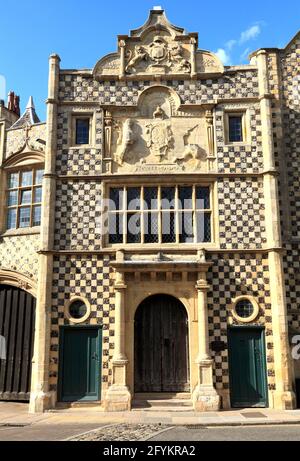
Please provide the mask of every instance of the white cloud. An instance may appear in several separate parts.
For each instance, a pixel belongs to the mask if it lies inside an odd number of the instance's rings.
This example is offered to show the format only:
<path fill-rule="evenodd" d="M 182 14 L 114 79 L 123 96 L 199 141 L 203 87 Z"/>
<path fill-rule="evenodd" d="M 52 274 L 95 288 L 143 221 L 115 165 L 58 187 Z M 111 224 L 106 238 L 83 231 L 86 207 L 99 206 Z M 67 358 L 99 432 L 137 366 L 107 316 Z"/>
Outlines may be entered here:
<path fill-rule="evenodd" d="M 242 53 L 240 57 L 241 61 L 243 61 L 247 59 L 249 54 L 250 54 L 250 49 L 249 47 L 245 49 L 243 53 Z"/>
<path fill-rule="evenodd" d="M 240 44 L 244 43 L 250 40 L 254 39 L 261 33 L 261 29 L 259 25 L 254 25 L 249 28 L 241 33 L 239 41 Z"/>
<path fill-rule="evenodd" d="M 224 65 L 230 65 L 231 61 L 231 59 L 229 53 L 226 52 L 225 49 L 221 48 L 219 48 L 215 54 L 216 54 Z"/>
<path fill-rule="evenodd" d="M 236 45 L 237 41 L 232 39 L 233 40 L 229 40 L 225 45 L 225 47 L 229 50 L 230 50 Z"/>

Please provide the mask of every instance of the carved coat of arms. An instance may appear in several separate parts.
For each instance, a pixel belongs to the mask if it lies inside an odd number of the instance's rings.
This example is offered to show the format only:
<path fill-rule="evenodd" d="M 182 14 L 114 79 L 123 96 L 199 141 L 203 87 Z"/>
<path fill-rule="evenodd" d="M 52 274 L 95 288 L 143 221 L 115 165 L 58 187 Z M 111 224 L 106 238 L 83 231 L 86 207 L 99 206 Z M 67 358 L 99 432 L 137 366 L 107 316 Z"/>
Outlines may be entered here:
<path fill-rule="evenodd" d="M 153 114 L 155 120 L 154 122 L 146 125 L 146 132 L 147 146 L 150 150 L 151 154 L 158 158 L 160 162 L 166 157 L 171 144 L 172 138 L 172 134 L 171 125 L 169 121 L 163 120 L 163 111 L 159 106 Z"/>
<path fill-rule="evenodd" d="M 151 44 L 150 43 L 149 50 L 149 54 L 153 61 L 158 63 L 162 61 L 166 58 L 168 50 L 167 45 L 164 40 L 160 37 L 156 36 Z"/>

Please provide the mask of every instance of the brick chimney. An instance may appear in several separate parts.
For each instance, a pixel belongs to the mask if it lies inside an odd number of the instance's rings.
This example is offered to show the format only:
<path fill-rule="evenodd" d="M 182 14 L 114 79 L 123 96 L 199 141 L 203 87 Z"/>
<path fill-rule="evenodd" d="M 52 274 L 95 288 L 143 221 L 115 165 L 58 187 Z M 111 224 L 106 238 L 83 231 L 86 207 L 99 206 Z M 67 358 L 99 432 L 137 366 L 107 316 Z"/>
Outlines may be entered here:
<path fill-rule="evenodd" d="M 8 95 L 8 101 L 7 106 L 8 110 L 14 113 L 19 117 L 20 117 L 20 97 L 15 94 L 14 92 L 10 91 Z"/>

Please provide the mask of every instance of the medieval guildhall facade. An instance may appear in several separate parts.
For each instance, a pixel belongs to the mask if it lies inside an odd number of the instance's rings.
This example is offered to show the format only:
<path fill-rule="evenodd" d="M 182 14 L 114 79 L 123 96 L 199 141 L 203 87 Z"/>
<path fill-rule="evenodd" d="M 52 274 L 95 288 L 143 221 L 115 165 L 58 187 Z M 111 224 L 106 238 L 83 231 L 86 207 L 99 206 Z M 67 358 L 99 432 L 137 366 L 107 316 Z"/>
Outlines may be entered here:
<path fill-rule="evenodd" d="M 46 123 L 39 122 L 31 99 L 22 117 L 18 113 L 18 99 L 11 94 L 9 106 L 0 105 L 1 225 L 0 248 L 0 334 L 5 347 L 0 370 L 0 400 L 30 400 L 30 411 L 37 412 L 76 402 L 93 402 L 108 411 L 127 410 L 148 400 L 173 398 L 200 411 L 256 406 L 283 409 L 296 408 L 296 384 L 300 374 L 299 362 L 291 357 L 292 340 L 300 329 L 300 265 L 299 261 L 300 219 L 300 33 L 283 49 L 261 49 L 251 55 L 250 65 L 224 66 L 214 54 L 198 48 L 198 35 L 171 25 L 162 10 L 154 8 L 144 26 L 118 37 L 118 51 L 101 58 L 92 70 L 62 70 L 57 54 L 50 57 L 49 85 Z"/>

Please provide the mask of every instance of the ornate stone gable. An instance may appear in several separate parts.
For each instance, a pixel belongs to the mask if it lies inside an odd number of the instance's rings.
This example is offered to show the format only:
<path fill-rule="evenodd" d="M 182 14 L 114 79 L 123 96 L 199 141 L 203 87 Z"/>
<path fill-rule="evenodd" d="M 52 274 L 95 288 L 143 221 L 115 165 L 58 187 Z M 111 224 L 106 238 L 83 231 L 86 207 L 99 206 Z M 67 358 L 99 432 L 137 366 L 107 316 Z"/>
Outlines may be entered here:
<path fill-rule="evenodd" d="M 103 79 L 114 76 L 122 79 L 127 78 L 155 78 L 166 75 L 170 75 L 180 78 L 189 76 L 193 78 L 202 73 L 206 74 L 219 75 L 223 73 L 224 69 L 222 64 L 214 54 L 207 51 L 197 50 L 198 42 L 198 33 L 185 33 L 184 29 L 172 25 L 167 19 L 163 10 L 152 10 L 147 21 L 141 28 L 131 31 L 130 36 L 122 35 L 118 37 L 118 52 L 110 54 L 102 58 L 96 65 L 93 72 L 94 78 L 99 79 Z"/>

